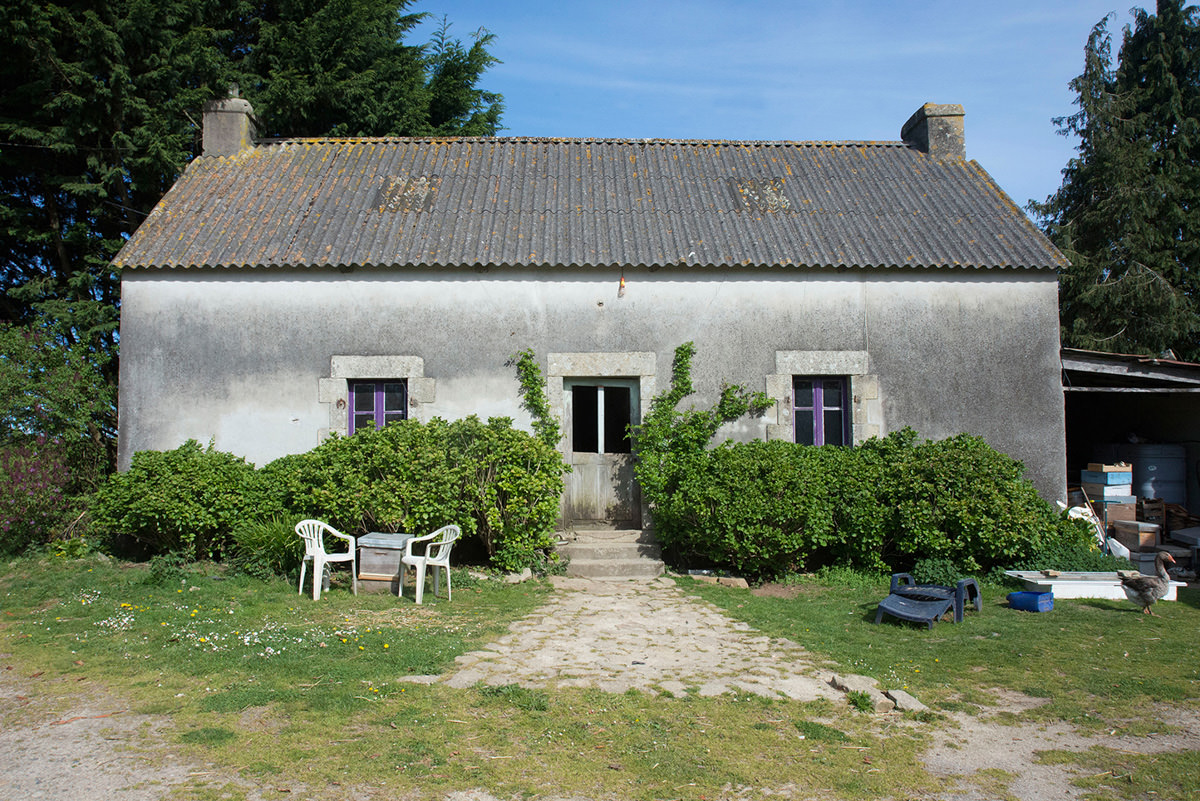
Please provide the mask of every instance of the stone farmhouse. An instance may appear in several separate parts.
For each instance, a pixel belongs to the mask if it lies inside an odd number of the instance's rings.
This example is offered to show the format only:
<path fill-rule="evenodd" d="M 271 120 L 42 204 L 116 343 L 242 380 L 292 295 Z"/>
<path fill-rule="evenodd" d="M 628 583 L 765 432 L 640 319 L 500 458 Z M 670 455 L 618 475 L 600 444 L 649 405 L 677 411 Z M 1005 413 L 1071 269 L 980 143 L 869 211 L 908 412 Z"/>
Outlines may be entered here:
<path fill-rule="evenodd" d="M 695 341 L 696 404 L 713 403 L 723 382 L 764 390 L 777 402 L 766 417 L 728 425 L 723 436 L 848 445 L 910 425 L 928 439 L 969 432 L 1025 463 L 1030 477 L 1048 500 L 1065 494 L 1064 399 L 1060 373 L 1056 273 L 1065 260 L 965 150 L 962 106 L 925 104 L 902 126 L 900 141 L 716 141 L 506 138 L 342 138 L 254 141 L 251 105 L 237 98 L 210 103 L 204 115 L 204 149 L 114 260 L 122 272 L 119 458 L 123 469 L 137 450 L 174 448 L 191 437 L 259 463 L 314 447 L 325 438 L 404 417 L 508 416 L 527 426 L 509 356 L 530 347 L 543 365 L 551 406 L 564 424 L 563 452 L 574 466 L 564 500 L 564 523 L 571 528 L 643 526 L 626 429 L 668 383 L 675 347 Z"/>

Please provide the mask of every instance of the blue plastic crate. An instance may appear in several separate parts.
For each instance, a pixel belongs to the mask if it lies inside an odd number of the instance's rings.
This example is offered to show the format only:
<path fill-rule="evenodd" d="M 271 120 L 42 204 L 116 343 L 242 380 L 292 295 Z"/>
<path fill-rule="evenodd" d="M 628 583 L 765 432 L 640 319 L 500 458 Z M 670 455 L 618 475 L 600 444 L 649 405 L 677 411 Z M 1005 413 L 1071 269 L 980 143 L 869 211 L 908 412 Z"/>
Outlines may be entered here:
<path fill-rule="evenodd" d="M 1038 612 L 1047 612 L 1053 610 L 1053 592 L 1038 592 L 1024 591 L 1008 593 L 1007 599 L 1011 608 L 1023 611 Z"/>
<path fill-rule="evenodd" d="M 1130 484 L 1133 480 L 1132 471 L 1116 472 L 1118 471 L 1102 472 L 1083 470 L 1081 477 L 1082 482 L 1094 483 L 1105 485 L 1113 485 Z"/>

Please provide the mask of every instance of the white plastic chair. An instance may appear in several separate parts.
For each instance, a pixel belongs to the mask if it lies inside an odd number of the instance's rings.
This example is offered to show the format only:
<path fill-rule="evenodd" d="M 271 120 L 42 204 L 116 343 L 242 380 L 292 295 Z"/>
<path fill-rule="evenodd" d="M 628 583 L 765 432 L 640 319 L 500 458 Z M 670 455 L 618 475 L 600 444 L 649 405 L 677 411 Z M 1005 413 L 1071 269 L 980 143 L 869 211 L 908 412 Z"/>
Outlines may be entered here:
<path fill-rule="evenodd" d="M 352 583 L 353 593 L 357 596 L 357 552 L 355 539 L 318 520 L 306 519 L 296 524 L 295 531 L 305 542 L 305 554 L 302 564 L 298 594 L 302 594 L 306 569 L 309 561 L 313 562 L 313 579 L 312 596 L 314 600 L 319 600 L 325 567 L 329 563 L 349 562 L 352 570 Z M 324 534 L 346 540 L 349 545 L 349 552 L 327 552 L 324 545 Z"/>
<path fill-rule="evenodd" d="M 438 569 L 445 570 L 447 590 L 447 600 L 451 600 L 451 587 L 449 558 L 454 543 L 461 535 L 461 529 L 456 525 L 451 524 L 443 527 L 429 535 L 410 539 L 405 544 L 405 551 L 401 559 L 403 565 L 414 567 L 416 571 L 415 584 L 415 604 L 422 604 L 426 569 L 432 569 L 434 597 L 438 592 Z M 424 555 L 413 554 L 413 546 L 422 543 L 427 543 Z M 407 571 L 403 569 L 398 593 L 402 598 L 404 575 Z"/>

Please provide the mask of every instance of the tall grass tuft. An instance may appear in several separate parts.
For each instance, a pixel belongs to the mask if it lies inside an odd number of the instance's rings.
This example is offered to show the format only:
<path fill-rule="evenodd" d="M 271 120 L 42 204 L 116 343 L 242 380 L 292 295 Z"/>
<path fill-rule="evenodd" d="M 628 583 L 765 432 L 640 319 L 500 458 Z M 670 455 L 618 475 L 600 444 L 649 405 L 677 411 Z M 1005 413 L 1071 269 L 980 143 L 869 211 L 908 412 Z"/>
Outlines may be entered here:
<path fill-rule="evenodd" d="M 251 519 L 238 524 L 233 530 L 232 535 L 234 544 L 232 562 L 237 570 L 250 576 L 265 580 L 275 577 L 290 577 L 298 570 L 304 555 L 302 540 L 295 532 L 295 526 L 303 518 L 298 515 L 278 515 L 267 519 Z"/>

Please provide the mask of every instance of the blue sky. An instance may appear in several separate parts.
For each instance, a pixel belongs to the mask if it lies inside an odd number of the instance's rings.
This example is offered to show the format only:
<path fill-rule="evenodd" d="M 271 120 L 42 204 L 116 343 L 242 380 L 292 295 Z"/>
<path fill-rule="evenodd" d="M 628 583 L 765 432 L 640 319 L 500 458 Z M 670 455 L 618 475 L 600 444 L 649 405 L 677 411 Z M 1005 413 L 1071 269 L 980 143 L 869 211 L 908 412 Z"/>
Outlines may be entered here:
<path fill-rule="evenodd" d="M 1060 185 L 1061 170 L 1073 153 L 1074 142 L 1057 134 L 1051 119 L 1074 111 L 1068 82 L 1082 70 L 1084 46 L 1092 26 L 1110 12 L 1117 45 L 1134 4 L 1114 5 L 1112 0 L 928 0 L 924 2 L 769 0 L 661 0 L 580 2 L 533 0 L 416 0 L 409 10 L 449 18 L 451 35 L 467 43 L 481 26 L 497 36 L 491 51 L 503 62 L 491 68 L 482 85 L 505 96 L 504 135 L 574 137 L 836 140 L 898 140 L 901 125 L 923 102 L 960 103 L 966 108 L 966 156 L 979 162 L 1018 205 L 1048 196 Z M 409 42 L 426 41 L 431 30 L 428 23 Z"/>

